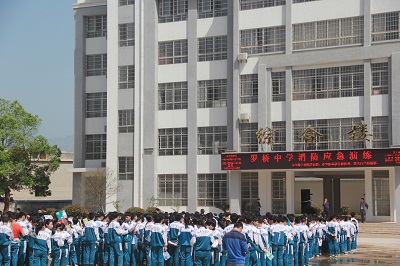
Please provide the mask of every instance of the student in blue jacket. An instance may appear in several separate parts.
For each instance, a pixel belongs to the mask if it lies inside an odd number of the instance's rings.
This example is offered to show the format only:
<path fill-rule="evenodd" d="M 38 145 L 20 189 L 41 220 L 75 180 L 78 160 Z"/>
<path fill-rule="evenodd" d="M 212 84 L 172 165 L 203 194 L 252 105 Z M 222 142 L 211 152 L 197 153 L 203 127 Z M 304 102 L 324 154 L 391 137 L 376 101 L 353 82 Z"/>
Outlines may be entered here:
<path fill-rule="evenodd" d="M 237 221 L 234 225 L 233 230 L 224 235 L 223 242 L 223 249 L 227 251 L 227 264 L 228 266 L 233 264 L 237 266 L 244 266 L 246 253 L 248 252 L 248 246 L 246 238 L 242 233 L 243 228 L 243 224 Z"/>
<path fill-rule="evenodd" d="M 165 228 L 162 224 L 163 220 L 163 217 L 158 214 L 154 216 L 154 224 L 151 229 L 150 235 L 151 257 L 151 265 L 154 266 L 159 266 L 164 264 L 164 259 L 163 252 L 167 250 L 167 233 Z"/>
<path fill-rule="evenodd" d="M 36 226 L 35 231 L 32 235 L 33 245 L 33 266 L 47 266 L 48 264 L 48 256 L 50 255 L 51 247 L 51 234 L 46 230 L 45 223 L 43 222 L 39 222 Z"/>

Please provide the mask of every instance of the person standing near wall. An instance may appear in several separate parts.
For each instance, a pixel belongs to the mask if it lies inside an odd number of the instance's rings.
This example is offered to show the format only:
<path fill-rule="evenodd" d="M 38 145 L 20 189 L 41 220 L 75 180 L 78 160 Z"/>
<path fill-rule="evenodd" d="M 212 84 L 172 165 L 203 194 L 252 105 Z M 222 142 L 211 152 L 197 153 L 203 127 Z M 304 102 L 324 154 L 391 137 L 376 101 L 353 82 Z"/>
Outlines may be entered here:
<path fill-rule="evenodd" d="M 323 211 L 327 219 L 329 219 L 330 215 L 330 204 L 327 198 L 325 198 L 323 204 L 322 203 Z"/>
<path fill-rule="evenodd" d="M 368 204 L 366 203 L 364 198 L 361 198 L 360 205 L 361 222 L 364 223 L 366 219 L 366 215 L 368 208 Z"/>

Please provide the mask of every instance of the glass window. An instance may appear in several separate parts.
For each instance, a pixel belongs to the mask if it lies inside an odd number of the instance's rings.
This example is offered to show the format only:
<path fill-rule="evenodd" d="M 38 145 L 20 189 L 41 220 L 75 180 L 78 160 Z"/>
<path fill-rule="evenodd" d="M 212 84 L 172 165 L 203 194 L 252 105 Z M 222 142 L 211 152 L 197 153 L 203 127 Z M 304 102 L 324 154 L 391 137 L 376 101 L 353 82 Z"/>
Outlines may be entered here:
<path fill-rule="evenodd" d="M 98 16 L 91 16 L 85 17 L 86 25 L 86 38 L 103 37 L 107 36 L 107 16 L 105 15 L 100 15 Z"/>
<path fill-rule="evenodd" d="M 388 148 L 390 147 L 389 142 L 389 117 L 387 116 L 381 116 L 379 117 L 372 117 L 372 147 L 375 148 Z"/>
<path fill-rule="evenodd" d="M 198 206 L 209 206 L 220 207 L 228 205 L 228 183 L 226 174 L 198 174 Z"/>
<path fill-rule="evenodd" d="M 132 109 L 128 110 L 119 110 L 119 133 L 133 133 L 134 131 L 134 110 Z"/>
<path fill-rule="evenodd" d="M 158 102 L 159 110 L 167 110 L 188 109 L 188 93 L 187 82 L 175 82 L 173 83 L 160 83 L 158 91 Z"/>
<path fill-rule="evenodd" d="M 118 169 L 118 179 L 121 180 L 134 180 L 134 157 L 119 157 Z"/>
<path fill-rule="evenodd" d="M 176 155 L 187 155 L 188 151 L 188 128 L 166 128 L 164 129 L 159 129 L 159 156 Z"/>
<path fill-rule="evenodd" d="M 98 54 L 94 55 L 87 55 L 86 58 L 86 76 L 95 76 L 106 75 L 107 73 L 107 54 Z"/>
<path fill-rule="evenodd" d="M 207 61 L 223 60 L 227 59 L 227 36 L 215 36 L 213 37 L 199 38 L 198 41 L 198 62 Z"/>
<path fill-rule="evenodd" d="M 399 11 L 395 11 L 397 12 L 392 12 L 376 14 L 372 14 L 372 42 L 379 42 L 384 41 L 395 40 L 399 39 L 399 30 L 400 32 L 399 23 Z"/>
<path fill-rule="evenodd" d="M 272 182 L 271 186 L 272 198 L 272 213 L 277 214 L 283 214 L 287 213 L 286 210 L 286 173 L 284 172 L 273 172 L 272 175 Z"/>
<path fill-rule="evenodd" d="M 198 0 L 198 18 L 204 18 L 215 17 L 226 16 L 227 14 L 227 0 Z"/>
<path fill-rule="evenodd" d="M 91 160 L 106 159 L 106 134 L 96 134 L 92 135 L 86 135 L 85 143 L 86 159 L 87 160 Z"/>
<path fill-rule="evenodd" d="M 135 84 L 135 69 L 134 65 L 129 65 L 127 66 L 119 66 L 119 84 L 118 82 L 119 89 L 133 89 Z"/>
<path fill-rule="evenodd" d="M 240 103 L 257 103 L 258 101 L 258 74 L 250 74 L 248 75 L 241 75 L 240 78 Z"/>
<path fill-rule="evenodd" d="M 86 118 L 101 117 L 106 117 L 107 115 L 107 95 L 106 91 L 101 93 L 87 93 L 86 96 Z"/>
<path fill-rule="evenodd" d="M 247 213 L 253 212 L 256 206 L 254 206 L 256 203 L 259 196 L 258 185 L 258 173 L 256 172 L 242 172 L 241 175 L 241 200 L 242 212 L 249 212 Z"/>
<path fill-rule="evenodd" d="M 171 41 L 161 42 L 159 44 L 159 65 L 171 64 L 186 63 L 187 63 L 188 57 L 188 41 L 186 40 L 173 40 L 175 41 Z"/>
<path fill-rule="evenodd" d="M 256 134 L 258 125 L 257 123 L 241 123 L 240 126 L 240 151 L 243 152 L 254 152 L 258 151 L 258 142 Z"/>
<path fill-rule="evenodd" d="M 388 94 L 389 90 L 389 67 L 388 62 L 385 62 L 381 63 L 372 63 L 371 66 L 372 86 L 372 95 L 375 95 Z"/>
<path fill-rule="evenodd" d="M 256 54 L 265 53 L 280 52 L 285 51 L 285 26 L 279 26 L 277 27 L 262 28 L 243 30 L 240 31 L 241 38 L 240 45 L 240 49 L 241 53 Z"/>
<path fill-rule="evenodd" d="M 372 194 L 373 192 L 372 198 L 373 216 L 390 216 L 390 205 L 389 174 L 389 170 L 372 170 Z"/>
<path fill-rule="evenodd" d="M 286 75 L 284 71 L 280 72 L 273 72 L 271 73 L 272 85 L 272 100 L 273 102 L 284 101 L 286 100 L 286 84 L 285 79 L 286 81 Z"/>
<path fill-rule="evenodd" d="M 241 10 L 245 10 L 261 8 L 268 7 L 284 5 L 286 4 L 286 0 L 240 0 L 240 4 Z"/>
<path fill-rule="evenodd" d="M 158 204 L 161 206 L 188 206 L 188 174 L 162 174 L 158 176 Z"/>
<path fill-rule="evenodd" d="M 208 80 L 198 81 L 198 108 L 204 108 L 223 107 L 227 106 L 226 96 L 227 90 L 227 79 L 219 79 L 217 80 Z"/>
<path fill-rule="evenodd" d="M 227 126 L 216 126 L 212 127 L 198 127 L 198 154 L 220 154 L 227 149 Z"/>
<path fill-rule="evenodd" d="M 187 20 L 188 8 L 188 0 L 158 0 L 158 13 L 159 23 L 182 21 Z"/>
<path fill-rule="evenodd" d="M 286 121 L 278 121 L 276 122 L 272 122 L 272 129 L 275 130 L 274 139 L 274 143 L 272 146 L 272 150 L 275 151 L 285 151 L 286 149 Z"/>
<path fill-rule="evenodd" d="M 119 6 L 131 5 L 135 4 L 135 0 L 119 0 Z"/>
<path fill-rule="evenodd" d="M 119 46 L 121 47 L 130 46 L 134 46 L 135 44 L 135 28 L 134 23 L 128 23 L 126 24 L 119 24 Z"/>

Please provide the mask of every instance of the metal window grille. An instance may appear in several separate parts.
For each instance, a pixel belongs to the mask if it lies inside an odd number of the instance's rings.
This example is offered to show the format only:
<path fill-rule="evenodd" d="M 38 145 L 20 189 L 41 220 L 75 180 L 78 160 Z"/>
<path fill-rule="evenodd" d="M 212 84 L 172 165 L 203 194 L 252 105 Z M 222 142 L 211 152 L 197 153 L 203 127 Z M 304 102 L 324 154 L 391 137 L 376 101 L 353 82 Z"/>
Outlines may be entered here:
<path fill-rule="evenodd" d="M 182 21 L 187 20 L 188 8 L 188 0 L 159 0 L 158 3 L 158 17 L 159 23 Z"/>
<path fill-rule="evenodd" d="M 199 38 L 198 41 L 198 62 L 207 61 L 223 60 L 227 59 L 227 36 L 215 36 L 213 37 Z"/>
<path fill-rule="evenodd" d="M 240 31 L 240 49 L 241 53 L 255 54 L 266 53 L 281 52 L 285 51 L 285 41 L 286 37 L 285 32 L 285 26 L 278 26 L 276 27 L 262 28 L 243 30 Z"/>
<path fill-rule="evenodd" d="M 375 63 L 371 64 L 372 87 L 372 95 L 388 94 L 389 90 L 389 66 L 388 62 L 384 62 L 382 63 Z"/>
<path fill-rule="evenodd" d="M 158 177 L 158 204 L 161 206 L 188 206 L 188 174 L 159 174 Z"/>
<path fill-rule="evenodd" d="M 134 157 L 119 157 L 118 160 L 118 179 L 121 180 L 134 180 Z"/>
<path fill-rule="evenodd" d="M 342 149 L 365 148 L 365 141 L 359 141 L 353 142 L 349 137 L 348 133 L 352 128 L 353 124 L 357 125 L 361 124 L 361 120 L 364 118 L 343 118 L 339 119 L 331 119 L 309 120 L 293 121 L 293 150 L 329 150 Z M 315 142 L 311 145 L 307 145 L 304 141 L 300 136 L 308 125 L 310 125 L 318 132 L 322 134 L 322 136 L 316 138 Z"/>
<path fill-rule="evenodd" d="M 188 128 L 166 128 L 164 129 L 159 129 L 159 156 L 176 155 L 187 155 L 188 151 Z"/>
<path fill-rule="evenodd" d="M 389 170 L 373 170 L 372 173 L 372 190 L 373 216 L 390 216 L 390 201 L 389 178 Z"/>
<path fill-rule="evenodd" d="M 372 117 L 372 135 L 373 133 L 372 142 L 372 147 L 375 148 L 389 148 L 389 117 L 387 116 L 382 116 L 378 117 Z"/>
<path fill-rule="evenodd" d="M 173 83 L 163 83 L 159 84 L 158 95 L 158 102 L 159 110 L 165 110 L 188 109 L 188 87 L 187 82 L 175 82 Z"/>
<path fill-rule="evenodd" d="M 272 191 L 272 213 L 277 214 L 285 214 L 286 212 L 286 173 L 284 172 L 273 172 L 272 175 L 271 185 Z"/>
<path fill-rule="evenodd" d="M 253 152 L 258 151 L 258 142 L 256 134 L 258 125 L 257 123 L 241 123 L 240 126 L 240 148 L 241 152 Z"/>
<path fill-rule="evenodd" d="M 274 139 L 274 143 L 272 147 L 274 151 L 285 151 L 286 149 L 286 121 L 278 121 L 276 122 L 272 122 L 272 127 L 275 131 Z"/>
<path fill-rule="evenodd" d="M 107 73 L 107 54 L 98 54 L 94 55 L 87 55 L 86 58 L 86 76 L 95 76 L 106 75 Z"/>
<path fill-rule="evenodd" d="M 240 0 L 240 6 L 241 10 L 246 10 L 262 8 L 268 7 L 285 5 L 286 4 L 286 0 Z"/>
<path fill-rule="evenodd" d="M 286 100 L 286 74 L 283 70 L 282 72 L 273 72 L 271 73 L 272 85 L 272 100 L 273 102 L 284 101 Z"/>
<path fill-rule="evenodd" d="M 105 15 L 101 15 L 97 16 L 91 16 L 85 17 L 86 25 L 86 38 L 102 37 L 106 37 L 107 35 L 107 16 Z"/>
<path fill-rule="evenodd" d="M 135 44 L 135 28 L 134 23 L 129 23 L 125 24 L 119 24 L 119 47 L 132 46 L 136 45 Z"/>
<path fill-rule="evenodd" d="M 318 0 L 293 0 L 293 3 L 301 3 L 315 1 L 320 1 Z"/>
<path fill-rule="evenodd" d="M 226 205 L 228 202 L 228 182 L 226 174 L 198 174 L 198 206 L 211 206 L 218 207 L 216 206 Z"/>
<path fill-rule="evenodd" d="M 326 68 L 299 70 L 293 71 L 293 100 L 323 99 L 328 98 L 363 96 L 364 94 L 364 65 L 354 65 L 352 66 L 346 66 Z"/>
<path fill-rule="evenodd" d="M 107 95 L 106 91 L 101 93 L 87 93 L 86 96 L 86 118 L 101 117 L 106 117 L 107 115 Z"/>
<path fill-rule="evenodd" d="M 198 17 L 199 19 L 204 18 L 215 17 L 226 16 L 227 14 L 227 0 L 198 0 Z"/>
<path fill-rule="evenodd" d="M 250 74 L 248 75 L 241 75 L 240 78 L 240 103 L 257 103 L 258 101 L 258 74 Z"/>
<path fill-rule="evenodd" d="M 293 25 L 293 50 L 311 49 L 323 47 L 327 47 L 340 46 L 354 44 L 362 44 L 364 31 L 364 21 L 363 17 L 351 17 L 349 18 L 344 18 L 331 20 L 311 22 Z"/>
<path fill-rule="evenodd" d="M 85 150 L 86 160 L 91 160 L 106 159 L 106 134 L 96 134 L 92 135 L 86 135 L 85 144 Z"/>
<path fill-rule="evenodd" d="M 119 84 L 118 82 L 119 89 L 132 89 L 134 88 L 135 80 L 135 66 L 133 65 L 130 65 L 126 66 L 119 66 Z"/>
<path fill-rule="evenodd" d="M 175 40 L 173 41 L 160 42 L 159 45 L 159 65 L 170 64 L 187 63 L 188 57 L 188 41 L 186 40 Z"/>
<path fill-rule="evenodd" d="M 218 79 L 216 80 L 206 80 L 198 81 L 198 108 L 206 108 L 223 107 L 227 107 L 227 79 Z"/>
<path fill-rule="evenodd" d="M 135 0 L 119 0 L 119 6 L 131 5 L 135 4 Z"/>
<path fill-rule="evenodd" d="M 258 185 L 258 173 L 256 172 L 242 172 L 241 175 L 241 200 L 242 212 L 251 211 L 252 211 L 254 206 L 253 206 L 257 200 L 259 196 Z"/>
<path fill-rule="evenodd" d="M 134 131 L 134 110 L 132 109 L 128 110 L 119 110 L 119 133 L 133 133 Z"/>
<path fill-rule="evenodd" d="M 198 155 L 207 154 L 220 154 L 227 149 L 227 126 L 215 126 L 213 127 L 198 127 Z"/>
<path fill-rule="evenodd" d="M 399 33 L 400 29 L 399 24 L 399 11 L 395 11 L 397 12 L 392 12 L 376 14 L 372 14 L 372 42 L 378 42 L 399 39 Z"/>

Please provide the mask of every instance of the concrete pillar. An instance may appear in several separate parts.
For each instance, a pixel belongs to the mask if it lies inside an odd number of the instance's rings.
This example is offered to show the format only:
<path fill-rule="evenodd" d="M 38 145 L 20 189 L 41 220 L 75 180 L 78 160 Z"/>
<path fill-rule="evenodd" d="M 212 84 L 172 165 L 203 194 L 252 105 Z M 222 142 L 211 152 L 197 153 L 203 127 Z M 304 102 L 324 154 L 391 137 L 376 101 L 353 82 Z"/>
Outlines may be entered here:
<path fill-rule="evenodd" d="M 285 71 L 285 75 L 286 75 L 285 79 L 286 85 L 286 100 L 285 104 L 286 108 L 286 118 L 285 116 L 286 124 L 286 151 L 292 151 L 293 149 L 293 141 L 292 130 L 293 126 L 292 119 L 292 69 L 291 67 L 287 67 Z"/>
<path fill-rule="evenodd" d="M 288 1 L 286 1 L 285 10 L 285 28 L 286 32 L 285 39 L 285 49 L 286 54 L 292 54 L 292 10 L 292 1 L 290 0 Z"/>
<path fill-rule="evenodd" d="M 268 186 L 269 188 L 267 181 L 267 175 L 268 171 L 262 170 L 264 171 L 258 171 L 258 196 L 260 199 L 261 206 L 261 210 L 260 212 L 261 214 L 265 214 L 267 211 L 267 200 L 268 194 L 271 195 L 268 192 Z"/>
<path fill-rule="evenodd" d="M 367 212 L 366 219 L 370 221 L 373 216 L 373 205 L 372 198 L 373 200 L 372 189 L 372 184 L 373 186 L 372 179 L 372 169 L 367 169 L 364 171 L 365 179 L 365 195 L 360 195 L 360 200 L 363 196 L 365 198 L 365 202 L 368 203 L 369 207 L 368 211 Z M 358 212 L 361 210 L 357 210 Z"/>
<path fill-rule="evenodd" d="M 267 190 L 266 197 L 266 212 L 271 212 L 272 210 L 272 185 L 272 172 L 270 171 L 266 171 L 266 181 L 265 179 L 266 187 L 266 192 Z"/>
<path fill-rule="evenodd" d="M 267 101 L 268 101 L 268 90 L 266 76 L 266 67 L 263 63 L 258 66 L 258 128 L 264 128 L 268 126 L 267 115 L 267 113 L 269 113 Z M 263 144 L 264 148 L 268 148 L 268 145 L 264 145 Z"/>
<path fill-rule="evenodd" d="M 235 213 L 240 214 L 241 212 L 241 206 L 240 202 L 241 196 L 241 175 L 239 171 L 228 171 L 229 201 L 230 209 L 231 213 Z"/>
<path fill-rule="evenodd" d="M 389 94 L 389 99 L 391 99 L 391 109 L 389 113 L 389 118 L 391 118 L 390 124 L 391 128 L 391 145 L 396 146 L 400 146 L 400 103 L 399 105 L 400 99 L 400 89 L 399 91 L 400 83 L 400 75 L 397 73 L 400 68 L 400 53 L 393 53 L 391 59 L 391 71 L 390 76 L 391 80 Z"/>
<path fill-rule="evenodd" d="M 396 167 L 394 171 L 394 222 L 395 222 L 400 225 L 400 167 Z"/>
<path fill-rule="evenodd" d="M 286 207 L 287 213 L 294 213 L 294 200 L 295 202 L 294 195 L 295 175 L 294 171 L 288 170 L 290 171 L 286 171 Z"/>
<path fill-rule="evenodd" d="M 340 182 L 340 178 L 332 178 L 332 193 L 333 197 L 331 203 L 333 203 L 333 207 L 332 212 L 334 214 L 341 214 L 341 201 Z"/>
<path fill-rule="evenodd" d="M 371 134 L 372 130 L 372 126 L 371 107 L 371 93 L 372 88 L 371 67 L 371 60 L 365 60 L 364 63 L 364 115 L 364 119 L 365 123 L 368 125 L 368 130 Z M 372 146 L 372 141 L 365 141 L 366 148 L 371 148 Z M 371 136 L 368 139 L 372 140 Z"/>
<path fill-rule="evenodd" d="M 364 47 L 365 47 L 371 46 L 371 31 L 372 33 L 371 24 L 371 20 L 372 22 L 371 15 L 371 0 L 363 0 L 362 2 L 364 6 Z"/>

